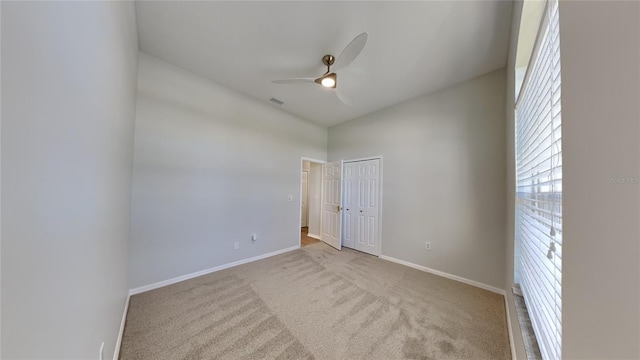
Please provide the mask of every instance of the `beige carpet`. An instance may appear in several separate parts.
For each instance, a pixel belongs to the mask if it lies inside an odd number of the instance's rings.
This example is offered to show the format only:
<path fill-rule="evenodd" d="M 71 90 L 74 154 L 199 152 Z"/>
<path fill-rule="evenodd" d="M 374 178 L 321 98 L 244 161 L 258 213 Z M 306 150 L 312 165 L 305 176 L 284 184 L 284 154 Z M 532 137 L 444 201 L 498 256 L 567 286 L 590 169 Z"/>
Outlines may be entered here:
<path fill-rule="evenodd" d="M 120 359 L 443 359 L 505 359 L 510 357 L 503 296 L 387 261 L 349 249 L 337 251 L 321 242 L 292 252 L 207 275 L 131 297 L 121 350 Z"/>

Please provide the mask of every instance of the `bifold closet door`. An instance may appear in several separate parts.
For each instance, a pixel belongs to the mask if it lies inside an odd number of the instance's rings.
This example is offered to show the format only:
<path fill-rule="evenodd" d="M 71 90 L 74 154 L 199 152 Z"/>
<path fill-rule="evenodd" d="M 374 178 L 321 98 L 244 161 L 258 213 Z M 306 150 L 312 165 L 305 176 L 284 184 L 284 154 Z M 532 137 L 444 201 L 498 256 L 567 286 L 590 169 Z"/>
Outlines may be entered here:
<path fill-rule="evenodd" d="M 379 256 L 379 237 L 378 230 L 379 214 L 380 172 L 379 159 L 345 163 L 344 176 L 344 227 L 343 242 L 344 246 L 374 255 Z"/>

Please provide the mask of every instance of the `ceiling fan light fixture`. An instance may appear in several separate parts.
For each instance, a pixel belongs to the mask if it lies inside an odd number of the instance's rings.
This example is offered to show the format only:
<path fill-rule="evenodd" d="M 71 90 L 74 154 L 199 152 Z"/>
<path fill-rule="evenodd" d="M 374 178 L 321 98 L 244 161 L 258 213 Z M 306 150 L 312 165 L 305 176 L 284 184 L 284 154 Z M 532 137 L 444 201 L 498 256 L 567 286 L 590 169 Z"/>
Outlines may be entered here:
<path fill-rule="evenodd" d="M 331 73 L 321 78 L 320 82 L 322 86 L 329 88 L 336 88 L 337 78 L 336 74 L 335 73 Z"/>

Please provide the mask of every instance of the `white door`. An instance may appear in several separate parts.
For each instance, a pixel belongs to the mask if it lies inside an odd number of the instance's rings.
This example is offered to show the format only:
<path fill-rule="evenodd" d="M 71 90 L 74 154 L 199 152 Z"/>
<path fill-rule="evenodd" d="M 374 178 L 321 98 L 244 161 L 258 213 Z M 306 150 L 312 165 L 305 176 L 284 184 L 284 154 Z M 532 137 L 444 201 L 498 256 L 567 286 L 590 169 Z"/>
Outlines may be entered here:
<path fill-rule="evenodd" d="M 341 193 L 343 160 L 339 161 L 323 164 L 323 190 L 322 213 L 322 232 L 321 237 L 324 242 L 341 251 L 341 222 L 342 218 L 341 213 L 341 206 L 342 202 Z"/>
<path fill-rule="evenodd" d="M 343 221 L 343 246 L 355 249 L 354 234 L 353 225 L 354 221 L 353 219 L 357 211 L 353 207 L 355 202 L 353 197 L 354 191 L 354 185 L 357 181 L 355 176 L 357 172 L 356 163 L 350 162 L 352 163 L 345 163 L 343 169 L 344 169 L 343 174 L 344 181 L 343 190 L 343 200 L 344 204 Z"/>
<path fill-rule="evenodd" d="M 344 245 L 366 253 L 378 256 L 380 251 L 378 230 L 379 214 L 379 208 L 380 172 L 379 159 L 355 162 L 345 164 L 345 185 L 344 240 Z"/>
<path fill-rule="evenodd" d="M 302 170 L 302 185 L 301 208 L 301 227 L 307 227 L 308 225 L 308 176 L 309 172 Z"/>

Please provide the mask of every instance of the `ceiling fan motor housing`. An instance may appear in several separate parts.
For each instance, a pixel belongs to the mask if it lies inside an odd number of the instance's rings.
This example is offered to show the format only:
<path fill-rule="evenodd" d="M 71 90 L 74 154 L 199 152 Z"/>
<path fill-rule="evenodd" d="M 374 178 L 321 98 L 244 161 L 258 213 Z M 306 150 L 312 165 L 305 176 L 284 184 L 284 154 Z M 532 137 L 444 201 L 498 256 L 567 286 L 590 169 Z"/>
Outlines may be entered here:
<path fill-rule="evenodd" d="M 333 65 L 335 61 L 335 57 L 332 55 L 325 55 L 322 59 L 323 64 L 326 66 L 331 66 Z"/>

